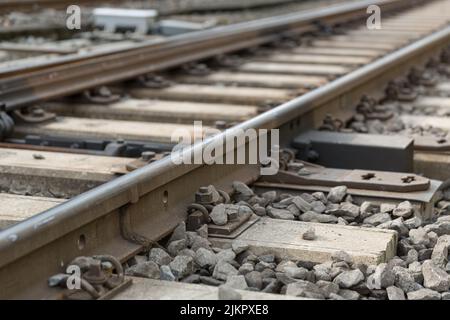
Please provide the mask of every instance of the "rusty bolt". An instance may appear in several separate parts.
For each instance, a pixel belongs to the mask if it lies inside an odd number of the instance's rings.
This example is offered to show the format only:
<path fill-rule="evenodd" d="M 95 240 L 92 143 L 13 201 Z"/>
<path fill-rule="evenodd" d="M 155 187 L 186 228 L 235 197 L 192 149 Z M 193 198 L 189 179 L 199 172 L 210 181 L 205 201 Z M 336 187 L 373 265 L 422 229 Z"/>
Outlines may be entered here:
<path fill-rule="evenodd" d="M 156 155 L 157 154 L 153 151 L 145 151 L 141 153 L 141 156 L 144 161 L 149 161 L 153 159 Z"/>
<path fill-rule="evenodd" d="M 83 274 L 83 278 L 85 278 L 89 283 L 94 284 L 102 284 L 106 282 L 107 278 L 106 274 L 103 272 L 100 260 L 92 259 L 91 263 L 90 263 L 88 271 Z"/>
<path fill-rule="evenodd" d="M 213 195 L 212 191 L 210 191 L 208 187 L 200 187 L 198 191 L 197 191 L 195 195 L 195 199 L 197 203 L 206 204 L 212 203 L 213 201 Z"/>
<path fill-rule="evenodd" d="M 235 220 L 239 217 L 238 216 L 239 207 L 235 208 L 236 207 L 231 207 L 226 210 L 226 211 L 228 218 L 229 221 L 234 220 Z"/>

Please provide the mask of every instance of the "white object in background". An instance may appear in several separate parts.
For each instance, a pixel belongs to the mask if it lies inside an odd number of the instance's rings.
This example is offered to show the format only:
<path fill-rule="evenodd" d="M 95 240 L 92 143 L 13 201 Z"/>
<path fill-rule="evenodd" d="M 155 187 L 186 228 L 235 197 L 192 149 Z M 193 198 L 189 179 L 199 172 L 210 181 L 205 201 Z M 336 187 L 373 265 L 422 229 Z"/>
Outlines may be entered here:
<path fill-rule="evenodd" d="M 129 29 L 133 29 L 137 33 L 146 34 L 151 29 L 155 22 L 158 12 L 155 10 L 122 9 L 113 8 L 97 8 L 93 10 L 94 22 L 95 26 L 99 26 L 103 27 L 104 31 L 113 32 L 120 28 Z"/>
<path fill-rule="evenodd" d="M 177 20 L 163 20 L 159 22 L 158 30 L 161 35 L 166 36 L 172 36 L 189 32 L 197 31 L 206 29 L 214 26 L 215 22 L 214 21 L 210 22 L 202 23 L 203 24 L 193 22 Z"/>

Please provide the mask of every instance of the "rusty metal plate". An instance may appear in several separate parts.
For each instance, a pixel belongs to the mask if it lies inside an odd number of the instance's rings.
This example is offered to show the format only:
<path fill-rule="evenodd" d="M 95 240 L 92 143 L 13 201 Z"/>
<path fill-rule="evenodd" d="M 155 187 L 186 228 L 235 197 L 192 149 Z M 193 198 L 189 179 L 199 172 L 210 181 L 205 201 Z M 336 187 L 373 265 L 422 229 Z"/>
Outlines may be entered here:
<path fill-rule="evenodd" d="M 212 233 L 212 235 L 210 229 L 208 229 L 209 233 L 210 233 L 209 236 L 215 238 L 221 238 L 234 239 L 237 237 L 254 224 L 261 218 L 255 215 L 250 215 L 248 219 L 248 220 L 243 223 L 239 224 L 232 230 L 228 234 L 224 232 L 220 233 Z M 212 226 L 210 225 L 207 227 L 209 228 Z M 215 226 L 213 227 L 217 227 L 219 226 Z"/>
<path fill-rule="evenodd" d="M 384 191 L 399 192 L 403 192 L 424 191 L 428 189 L 430 185 L 430 179 L 413 174 L 388 172 L 379 171 L 335 169 L 327 168 L 315 167 L 310 169 L 309 175 L 298 175 L 297 173 L 288 171 L 279 171 L 278 175 L 268 176 L 262 176 L 259 182 L 280 183 L 298 185 L 319 185 L 331 187 L 335 186 L 344 185 L 350 188 Z"/>

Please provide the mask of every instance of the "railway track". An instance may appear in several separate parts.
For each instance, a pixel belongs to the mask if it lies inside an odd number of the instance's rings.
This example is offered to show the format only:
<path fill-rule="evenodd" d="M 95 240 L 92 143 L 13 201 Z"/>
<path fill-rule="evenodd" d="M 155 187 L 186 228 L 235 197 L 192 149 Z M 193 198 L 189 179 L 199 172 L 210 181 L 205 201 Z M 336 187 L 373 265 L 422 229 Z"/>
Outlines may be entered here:
<path fill-rule="evenodd" d="M 168 1 L 154 0 L 149 1 L 133 1 L 122 3 L 126 6 L 137 8 L 154 8 L 166 14 L 168 13 L 172 14 L 176 13 L 180 14 L 194 12 L 225 10 L 238 10 L 247 9 L 284 4 L 294 2 L 293 0 L 252 0 L 243 2 L 233 0 L 229 1 L 185 0 L 172 0 Z M 74 2 L 62 0 L 40 0 L 36 1 L 22 0 L 16 1 L 0 1 L 0 11 L 19 11 L 32 12 L 37 9 L 48 8 L 66 8 L 67 6 L 75 4 L 87 7 L 91 7 L 96 4 L 100 4 L 117 5 L 119 1 L 115 0 L 109 1 L 88 1 L 82 0 Z"/>
<path fill-rule="evenodd" d="M 447 1 L 422 2 L 378 1 L 383 13 L 383 30 L 368 30 L 365 24 L 367 1 L 229 26 L 106 52 L 65 56 L 29 67 L 18 67 L 0 71 L 3 139 L 0 151 L 1 187 L 5 208 L 17 208 L 17 213 L 3 212 L 4 230 L 0 232 L 0 298 L 108 298 L 217 297 L 261 299 L 286 297 L 344 299 L 448 299 L 447 255 L 447 223 L 450 195 L 446 189 L 449 169 L 447 133 L 450 29 Z M 203 121 L 202 135 L 210 128 L 229 129 L 184 152 L 189 153 L 212 145 L 237 129 L 279 129 L 281 150 L 272 150 L 272 158 L 280 152 L 280 171 L 274 176 L 260 175 L 261 164 L 176 165 L 168 155 L 173 148 L 172 133 L 183 128 L 194 135 L 193 121 Z M 83 291 L 62 290 L 67 265 L 84 266 Z M 112 276 L 105 270 L 115 269 L 119 276 Z M 160 278 L 181 283 L 160 282 Z M 76 257 L 97 255 L 92 259 Z"/>

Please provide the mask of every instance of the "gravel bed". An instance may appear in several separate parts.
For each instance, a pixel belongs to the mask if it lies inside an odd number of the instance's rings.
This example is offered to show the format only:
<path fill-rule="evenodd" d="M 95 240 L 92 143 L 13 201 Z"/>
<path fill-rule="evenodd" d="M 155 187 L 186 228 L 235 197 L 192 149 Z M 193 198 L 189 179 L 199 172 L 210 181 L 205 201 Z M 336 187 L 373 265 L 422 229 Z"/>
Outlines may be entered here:
<path fill-rule="evenodd" d="M 251 253 L 245 245 L 235 240 L 229 249 L 215 248 L 208 240 L 208 229 L 205 224 L 195 232 L 187 231 L 185 223 L 179 225 L 164 246 L 152 248 L 147 254 L 137 256 L 128 262 L 127 275 L 216 286 L 221 287 L 219 297 L 239 299 L 241 295 L 233 289 L 240 289 L 318 299 L 345 300 L 445 300 L 450 299 L 450 264 L 448 260 L 448 249 L 450 245 L 450 190 L 440 192 L 432 221 L 421 221 L 412 205 L 407 200 L 398 204 L 365 202 L 356 204 L 344 185 L 332 188 L 329 193 L 317 192 L 298 195 L 282 194 L 272 191 L 256 195 L 251 188 L 240 182 L 234 182 L 233 204 L 224 204 L 219 200 L 210 211 L 212 222 L 220 225 L 226 223 L 230 215 L 251 210 L 257 215 L 271 218 L 369 227 L 395 230 L 399 236 L 397 256 L 386 263 L 371 265 L 353 263 L 351 256 L 343 251 L 333 254 L 330 261 L 318 264 L 301 261 L 281 260 L 270 253 L 258 256 Z M 315 241 L 314 229 L 310 228 L 302 237 L 308 241 Z M 210 190 L 217 193 L 213 187 L 209 186 Z"/>

